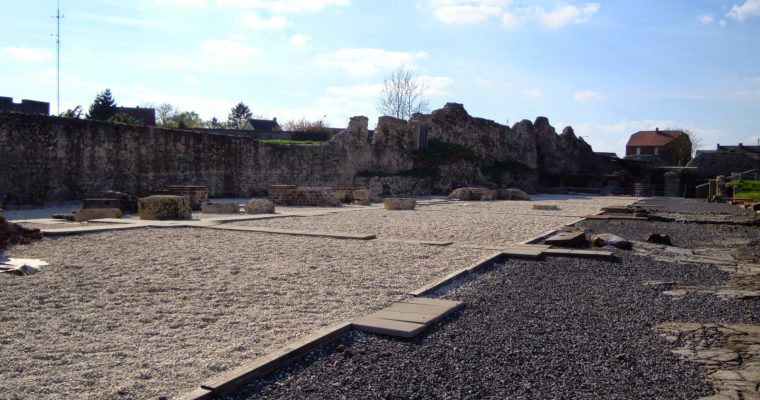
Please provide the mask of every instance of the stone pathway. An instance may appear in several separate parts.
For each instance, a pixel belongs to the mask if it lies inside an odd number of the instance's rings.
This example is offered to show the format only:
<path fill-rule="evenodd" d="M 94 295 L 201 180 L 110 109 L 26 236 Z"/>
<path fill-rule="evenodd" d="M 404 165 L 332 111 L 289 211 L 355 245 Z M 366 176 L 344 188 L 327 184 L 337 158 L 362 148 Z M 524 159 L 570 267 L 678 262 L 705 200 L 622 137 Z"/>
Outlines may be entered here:
<path fill-rule="evenodd" d="M 707 379 L 713 386 L 718 394 L 700 399 L 702 400 L 760 400 L 760 325 L 724 324 L 712 324 L 669 322 L 659 325 L 654 329 L 670 342 L 680 346 L 672 351 L 687 360 L 701 364 L 707 372 Z"/>

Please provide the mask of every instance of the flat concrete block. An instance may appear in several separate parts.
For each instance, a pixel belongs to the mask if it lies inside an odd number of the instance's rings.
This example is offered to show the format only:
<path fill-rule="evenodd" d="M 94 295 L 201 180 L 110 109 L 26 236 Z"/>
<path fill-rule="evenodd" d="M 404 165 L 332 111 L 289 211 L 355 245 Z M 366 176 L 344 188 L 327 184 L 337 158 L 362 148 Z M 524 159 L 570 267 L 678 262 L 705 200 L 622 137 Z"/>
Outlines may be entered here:
<path fill-rule="evenodd" d="M 93 208 L 89 209 L 82 209 L 75 212 L 74 217 L 74 222 L 83 222 L 100 219 L 107 218 L 121 218 L 123 214 L 121 210 L 117 208 Z"/>
<path fill-rule="evenodd" d="M 459 301 L 454 301 L 439 299 L 434 299 L 428 298 L 419 297 L 415 298 L 406 299 L 400 302 L 415 304 L 433 305 L 451 308 L 456 308 L 460 307 L 464 304 Z"/>
<path fill-rule="evenodd" d="M 554 256 L 577 257 L 583 258 L 604 259 L 613 259 L 613 253 L 609 251 L 595 250 L 562 249 L 550 249 L 543 252 L 545 255 Z"/>
<path fill-rule="evenodd" d="M 404 313 L 422 314 L 423 315 L 434 317 L 440 316 L 452 311 L 458 307 L 454 306 L 454 307 L 447 305 L 439 305 L 421 304 L 398 302 L 399 303 L 394 303 L 390 306 L 382 310 L 385 311 L 390 311 Z"/>
<path fill-rule="evenodd" d="M 406 322 L 382 319 L 370 317 L 369 316 L 360 318 L 354 321 L 353 324 L 354 329 L 366 332 L 407 338 L 411 338 L 419 334 L 425 329 L 425 325 L 421 324 Z"/>
<path fill-rule="evenodd" d="M 388 311 L 382 310 L 367 316 L 370 318 L 382 319 L 420 324 L 425 324 L 429 323 L 433 320 L 434 316 L 421 314 L 409 313 L 398 312 L 394 311 Z"/>
<path fill-rule="evenodd" d="M 511 246 L 508 248 L 503 250 L 503 254 L 507 257 L 513 258 L 532 259 L 539 259 L 545 250 L 541 248 L 530 248 L 515 246 Z"/>
<path fill-rule="evenodd" d="M 546 239 L 544 242 L 547 245 L 569 247 L 580 247 L 586 245 L 586 237 L 584 231 L 576 231 L 574 232 L 560 232 L 557 234 Z"/>

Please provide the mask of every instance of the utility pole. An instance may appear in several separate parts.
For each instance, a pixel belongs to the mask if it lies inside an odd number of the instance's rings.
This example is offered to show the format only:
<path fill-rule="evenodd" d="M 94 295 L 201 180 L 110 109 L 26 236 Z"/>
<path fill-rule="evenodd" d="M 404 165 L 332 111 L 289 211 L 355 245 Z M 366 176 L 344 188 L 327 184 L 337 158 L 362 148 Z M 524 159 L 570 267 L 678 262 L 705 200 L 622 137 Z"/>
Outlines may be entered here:
<path fill-rule="evenodd" d="M 60 0 L 57 0 L 57 7 L 56 14 L 54 17 L 56 20 L 56 61 L 57 79 L 56 83 L 57 99 L 56 103 L 57 109 L 57 115 L 60 115 L 60 21 L 63 17 L 60 13 Z"/>

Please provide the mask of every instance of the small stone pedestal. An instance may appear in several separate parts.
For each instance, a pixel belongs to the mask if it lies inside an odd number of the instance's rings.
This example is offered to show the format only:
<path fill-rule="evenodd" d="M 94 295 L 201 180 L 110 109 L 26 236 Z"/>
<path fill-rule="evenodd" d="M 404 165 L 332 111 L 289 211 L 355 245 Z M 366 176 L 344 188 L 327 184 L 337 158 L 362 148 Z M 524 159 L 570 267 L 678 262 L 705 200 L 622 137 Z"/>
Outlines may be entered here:
<path fill-rule="evenodd" d="M 189 198 L 185 196 L 163 195 L 157 195 L 138 199 L 138 209 L 141 220 L 186 220 L 192 218 L 192 211 Z"/>
<path fill-rule="evenodd" d="M 412 199 L 404 198 L 385 198 L 384 201 L 384 208 L 388 210 L 414 210 L 416 206 L 416 200 Z"/>

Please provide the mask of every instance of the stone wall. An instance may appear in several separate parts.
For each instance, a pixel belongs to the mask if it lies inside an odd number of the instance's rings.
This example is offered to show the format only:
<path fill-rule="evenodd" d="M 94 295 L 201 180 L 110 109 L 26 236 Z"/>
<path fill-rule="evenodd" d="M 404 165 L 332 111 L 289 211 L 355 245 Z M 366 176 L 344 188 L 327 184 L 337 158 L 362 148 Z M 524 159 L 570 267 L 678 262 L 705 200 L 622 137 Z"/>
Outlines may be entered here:
<path fill-rule="evenodd" d="M 546 118 L 538 118 L 535 123 L 523 121 L 510 128 L 488 120 L 470 117 L 462 105 L 451 103 L 429 115 L 416 114 L 410 122 L 381 116 L 374 131 L 369 131 L 367 117 L 353 117 L 347 129 L 321 145 L 292 145 L 270 144 L 251 138 L 197 132 L 14 113 L 0 113 L 0 198 L 5 195 L 13 203 L 34 203 L 100 196 L 108 189 L 137 194 L 174 185 L 206 185 L 211 197 L 264 195 L 272 184 L 334 187 L 339 183 L 353 183 L 371 188 L 376 195 L 448 193 L 456 187 L 482 184 L 493 187 L 503 187 L 515 182 L 537 182 L 554 174 L 572 175 L 584 174 L 594 169 L 596 157 L 589 146 L 575 136 L 569 127 L 558 136 Z M 430 149 L 421 153 L 415 149 L 414 132 L 421 124 L 427 124 Z"/>
<path fill-rule="evenodd" d="M 409 149 L 401 144 L 405 141 L 394 136 L 406 133 L 397 121 L 380 122 L 378 128 L 385 136 L 369 139 L 366 128 L 360 132 L 345 131 L 324 144 L 307 146 L 266 144 L 254 139 L 84 120 L 13 113 L 0 113 L 0 194 L 15 203 L 35 203 L 97 196 L 110 189 L 132 193 L 138 193 L 162 188 L 168 185 L 207 185 L 211 196 L 248 196 L 265 193 L 270 185 L 279 183 L 315 186 L 330 186 L 339 182 L 352 181 L 357 172 L 370 169 L 393 173 L 411 168 Z"/>

